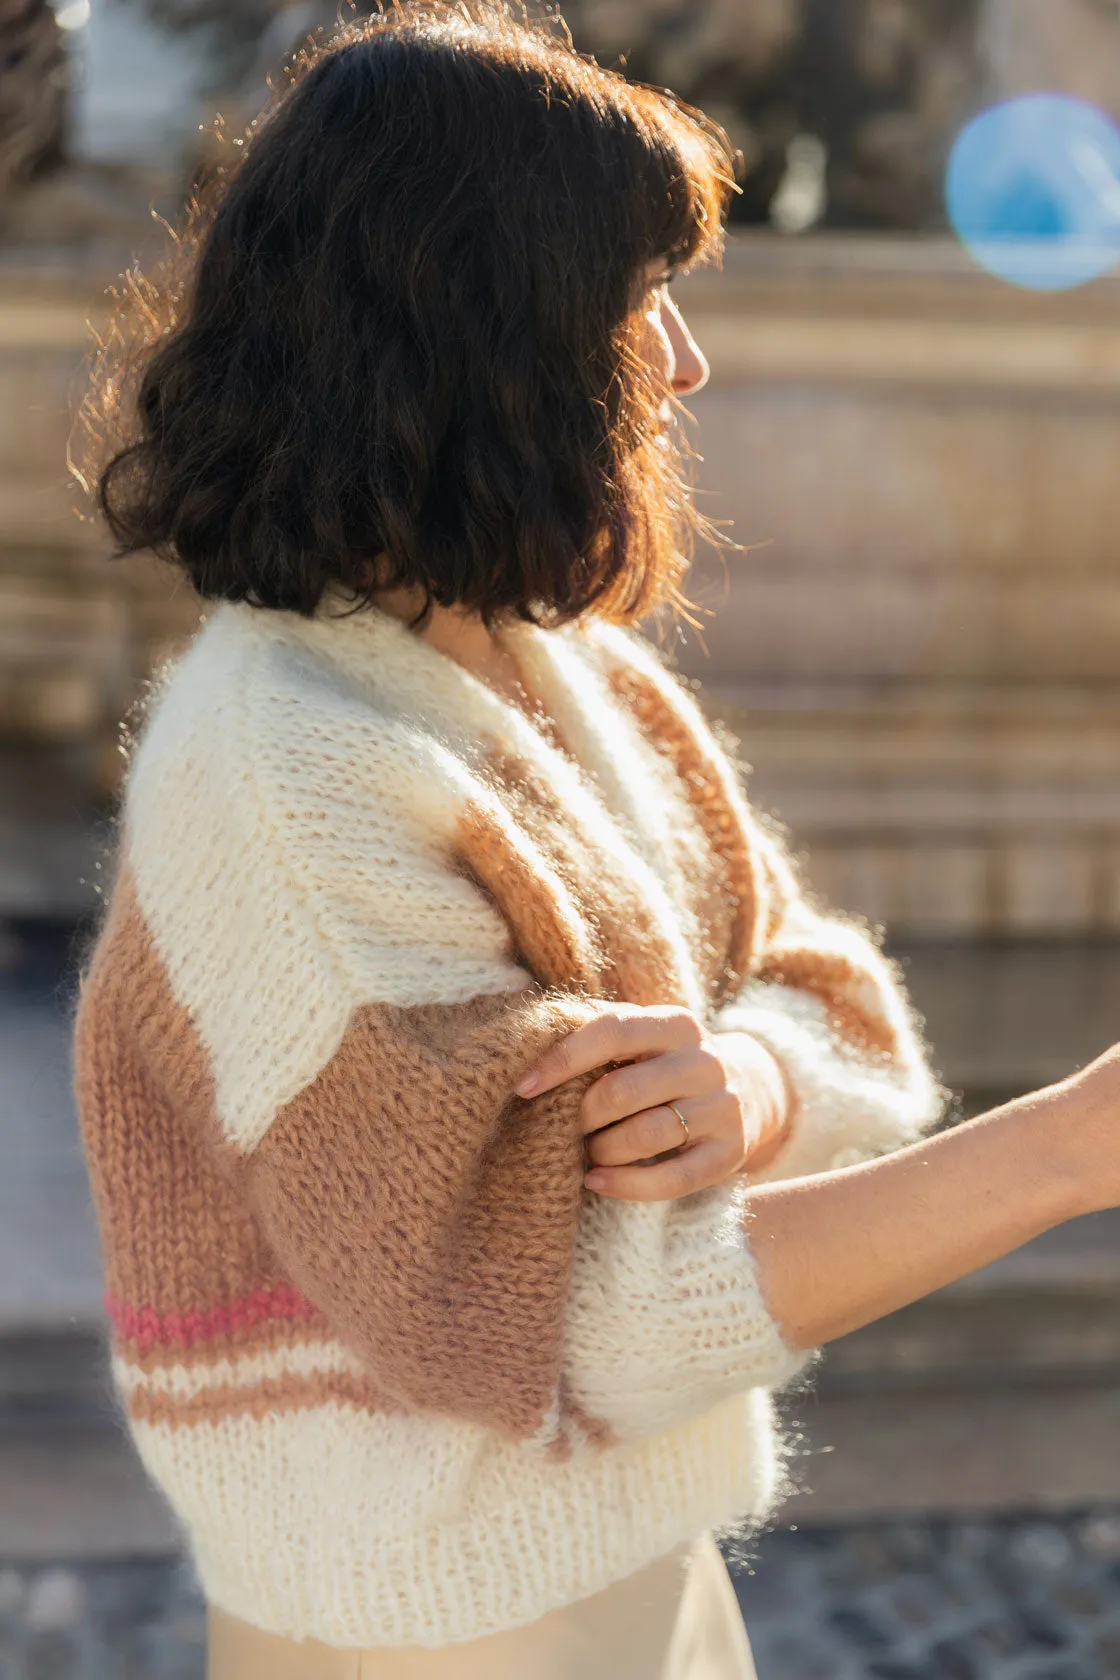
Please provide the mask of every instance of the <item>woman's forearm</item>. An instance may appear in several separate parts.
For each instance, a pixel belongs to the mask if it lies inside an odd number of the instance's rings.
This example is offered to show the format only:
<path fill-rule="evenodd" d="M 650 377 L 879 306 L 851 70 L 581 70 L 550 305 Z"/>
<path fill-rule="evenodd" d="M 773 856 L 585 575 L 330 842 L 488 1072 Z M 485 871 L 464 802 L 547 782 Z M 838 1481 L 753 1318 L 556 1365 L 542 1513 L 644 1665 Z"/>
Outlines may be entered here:
<path fill-rule="evenodd" d="M 889 1156 L 844 1170 L 757 1187 L 748 1198 L 750 1236 L 763 1294 L 786 1338 L 795 1346 L 812 1347 L 844 1335 L 973 1271 L 1066 1219 L 1117 1199 L 1109 1183 L 1120 1176 L 1108 1151 L 1111 1116 L 1099 1112 L 1103 1091 L 1077 1080 L 1039 1092 Z M 1120 1131 L 1111 1154 L 1120 1157 Z"/>

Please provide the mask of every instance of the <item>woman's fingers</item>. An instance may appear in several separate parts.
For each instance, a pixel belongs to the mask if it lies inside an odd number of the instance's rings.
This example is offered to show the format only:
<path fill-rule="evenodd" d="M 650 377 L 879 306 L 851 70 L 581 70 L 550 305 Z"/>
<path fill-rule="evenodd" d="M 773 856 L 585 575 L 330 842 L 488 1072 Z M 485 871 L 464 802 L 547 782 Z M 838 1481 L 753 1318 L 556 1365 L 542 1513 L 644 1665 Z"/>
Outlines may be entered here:
<path fill-rule="evenodd" d="M 524 1098 L 538 1095 L 573 1077 L 614 1061 L 625 1061 L 638 1056 L 699 1046 L 704 1031 L 691 1011 L 675 1006 L 648 1007 L 617 1005 L 557 1041 L 517 1083 L 515 1093 Z"/>
<path fill-rule="evenodd" d="M 653 1165 L 635 1165 L 593 1168 L 585 1177 L 586 1186 L 601 1196 L 647 1203 L 674 1199 L 725 1182 L 731 1170 L 726 1146 L 717 1139 L 702 1139 L 669 1159 Z"/>
<path fill-rule="evenodd" d="M 587 1088 L 582 1100 L 580 1117 L 583 1131 L 588 1134 L 657 1106 L 687 1098 L 712 1096 L 725 1089 L 726 1079 L 722 1064 L 715 1054 L 701 1046 L 662 1054 L 609 1071 Z"/>
<path fill-rule="evenodd" d="M 610 1167 L 632 1164 L 701 1140 L 702 1119 L 698 1105 L 694 1101 L 682 1100 L 676 1104 L 690 1126 L 687 1137 L 679 1116 L 668 1106 L 653 1107 L 592 1134 L 588 1141 L 588 1156 L 592 1165 Z"/>

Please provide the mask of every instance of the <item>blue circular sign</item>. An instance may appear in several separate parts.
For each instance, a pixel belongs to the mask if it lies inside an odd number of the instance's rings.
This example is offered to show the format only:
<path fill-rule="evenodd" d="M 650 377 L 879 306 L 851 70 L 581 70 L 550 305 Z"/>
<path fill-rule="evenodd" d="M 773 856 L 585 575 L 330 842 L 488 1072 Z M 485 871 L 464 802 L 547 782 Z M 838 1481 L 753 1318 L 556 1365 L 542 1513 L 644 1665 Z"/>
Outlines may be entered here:
<path fill-rule="evenodd" d="M 946 199 L 950 221 L 965 246 L 983 267 L 1013 284 L 1044 291 L 1076 287 L 1103 274 L 1120 262 L 1120 126 L 1102 110 L 1086 102 L 1060 94 L 1031 94 L 1007 101 L 983 111 L 963 128 L 954 144 L 947 168 Z"/>

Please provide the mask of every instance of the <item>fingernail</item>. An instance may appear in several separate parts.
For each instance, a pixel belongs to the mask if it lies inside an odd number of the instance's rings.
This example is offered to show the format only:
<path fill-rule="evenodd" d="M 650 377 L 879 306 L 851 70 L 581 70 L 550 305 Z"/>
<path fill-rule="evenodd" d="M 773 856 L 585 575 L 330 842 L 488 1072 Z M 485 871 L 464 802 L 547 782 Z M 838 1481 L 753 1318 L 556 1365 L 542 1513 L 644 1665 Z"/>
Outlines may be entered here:
<path fill-rule="evenodd" d="M 523 1097 L 531 1095 L 539 1083 L 539 1077 L 534 1071 L 523 1077 L 515 1087 L 516 1093 Z"/>
<path fill-rule="evenodd" d="M 604 1188 L 608 1182 L 605 1174 L 594 1170 L 586 1173 L 584 1182 L 587 1188 L 594 1190 L 600 1190 Z"/>

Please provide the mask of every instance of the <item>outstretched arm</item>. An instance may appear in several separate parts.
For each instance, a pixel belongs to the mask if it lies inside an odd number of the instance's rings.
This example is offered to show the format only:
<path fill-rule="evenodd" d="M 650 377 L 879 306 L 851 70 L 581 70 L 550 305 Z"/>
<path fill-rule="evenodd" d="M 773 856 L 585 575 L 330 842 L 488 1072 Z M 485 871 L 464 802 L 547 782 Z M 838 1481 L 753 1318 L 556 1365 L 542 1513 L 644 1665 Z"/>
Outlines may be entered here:
<path fill-rule="evenodd" d="M 749 1188 L 739 1203 L 762 1296 L 790 1347 L 811 1348 L 850 1332 L 980 1267 L 1066 1219 L 1120 1202 L 1120 1048 L 1115 1048 L 1083 1072 L 936 1136 L 864 1164 Z M 605 1014 L 554 1045 L 536 1065 L 534 1091 L 544 1094 L 609 1063 L 653 1054 L 668 1063 L 681 1012 L 629 1009 Z M 647 1185 L 633 1200 L 692 1196 L 705 1165 L 687 1150 L 659 1164 L 625 1169 Z M 612 1082 L 632 1071 L 625 1068 L 606 1073 L 583 1090 L 581 1128 L 587 1131 Z M 638 1074 L 653 1062 L 637 1061 Z"/>
<path fill-rule="evenodd" d="M 839 1171 L 752 1189 L 746 1203 L 752 1249 L 765 1298 L 792 1344 L 807 1347 L 830 1341 L 894 1311 L 992 1261 L 1053 1226 L 1120 1201 L 1120 1051 L 1114 1049 L 1082 1073 L 886 1157 Z"/>

